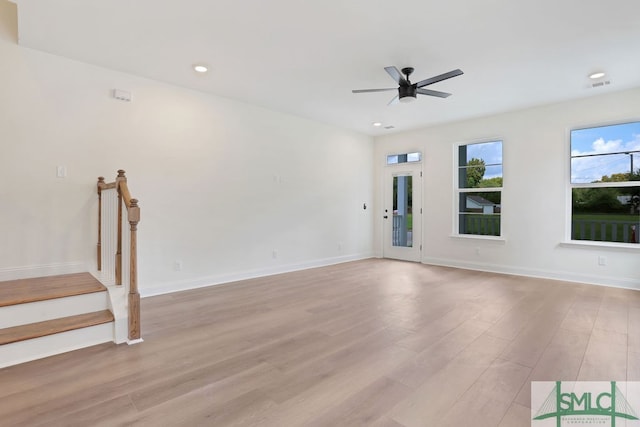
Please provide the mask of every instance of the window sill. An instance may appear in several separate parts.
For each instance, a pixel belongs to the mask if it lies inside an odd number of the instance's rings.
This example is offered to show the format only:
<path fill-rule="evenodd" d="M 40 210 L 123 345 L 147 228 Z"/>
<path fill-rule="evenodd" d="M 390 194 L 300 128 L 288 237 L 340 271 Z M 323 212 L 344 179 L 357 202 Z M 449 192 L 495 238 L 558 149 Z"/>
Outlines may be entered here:
<path fill-rule="evenodd" d="M 481 240 L 492 241 L 500 243 L 506 243 L 506 238 L 502 236 L 479 235 L 474 235 L 468 234 L 470 235 L 462 234 L 451 234 L 450 237 L 453 238 L 462 239 Z"/>
<path fill-rule="evenodd" d="M 640 251 L 640 244 L 624 243 L 611 242 L 593 241 L 586 241 L 573 240 L 569 241 L 563 241 L 559 243 L 559 247 L 578 247 L 596 249 L 613 249 L 625 251 Z"/>

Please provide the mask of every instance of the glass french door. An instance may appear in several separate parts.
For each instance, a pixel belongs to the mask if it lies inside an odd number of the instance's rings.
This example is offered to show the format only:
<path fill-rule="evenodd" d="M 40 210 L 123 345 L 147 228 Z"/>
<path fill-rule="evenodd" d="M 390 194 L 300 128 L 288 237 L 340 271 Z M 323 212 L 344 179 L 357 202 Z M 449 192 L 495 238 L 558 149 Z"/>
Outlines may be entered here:
<path fill-rule="evenodd" d="M 385 175 L 385 190 L 383 220 L 383 257 L 419 262 L 421 258 L 421 243 L 422 206 L 421 199 L 422 187 L 421 164 L 410 164 L 406 165 L 388 166 Z"/>

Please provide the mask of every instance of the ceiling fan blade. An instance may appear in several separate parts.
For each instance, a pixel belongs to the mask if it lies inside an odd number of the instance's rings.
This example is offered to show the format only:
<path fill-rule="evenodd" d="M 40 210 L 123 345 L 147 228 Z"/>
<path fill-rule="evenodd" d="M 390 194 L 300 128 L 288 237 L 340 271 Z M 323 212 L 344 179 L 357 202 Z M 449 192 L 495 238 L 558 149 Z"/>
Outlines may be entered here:
<path fill-rule="evenodd" d="M 387 105 L 389 106 L 394 105 L 399 103 L 399 95 L 396 95 Z"/>
<path fill-rule="evenodd" d="M 366 89 L 356 90 L 352 90 L 352 93 L 359 93 L 378 92 L 389 91 L 393 90 L 397 90 L 397 88 L 383 88 L 381 89 Z"/>
<path fill-rule="evenodd" d="M 457 69 L 452 71 L 420 81 L 415 85 L 419 88 L 435 83 L 454 77 L 464 74 L 460 69 Z"/>
<path fill-rule="evenodd" d="M 408 86 L 409 84 L 405 78 L 400 71 L 394 66 L 387 66 L 389 67 L 385 67 L 385 70 L 399 85 L 404 86 Z"/>
<path fill-rule="evenodd" d="M 433 96 L 442 98 L 446 98 L 450 96 L 452 94 L 443 92 L 426 89 L 417 88 L 417 93 L 419 94 Z"/>

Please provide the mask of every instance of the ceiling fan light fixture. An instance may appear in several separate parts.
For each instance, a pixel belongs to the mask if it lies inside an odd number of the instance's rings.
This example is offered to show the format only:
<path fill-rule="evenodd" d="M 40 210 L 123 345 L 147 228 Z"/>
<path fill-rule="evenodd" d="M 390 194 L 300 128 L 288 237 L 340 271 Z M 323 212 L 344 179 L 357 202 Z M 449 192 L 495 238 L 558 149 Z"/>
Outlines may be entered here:
<path fill-rule="evenodd" d="M 404 96 L 399 98 L 399 102 L 404 103 L 409 103 L 413 102 L 417 99 L 416 95 L 406 95 Z"/>

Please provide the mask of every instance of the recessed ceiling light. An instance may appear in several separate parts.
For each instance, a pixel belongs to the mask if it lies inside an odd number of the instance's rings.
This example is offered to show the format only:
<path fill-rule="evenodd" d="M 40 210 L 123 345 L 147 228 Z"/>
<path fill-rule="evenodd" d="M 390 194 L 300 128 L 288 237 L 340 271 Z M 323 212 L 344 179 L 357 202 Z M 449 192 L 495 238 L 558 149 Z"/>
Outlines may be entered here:
<path fill-rule="evenodd" d="M 383 126 L 382 125 L 382 123 L 380 122 L 374 122 L 373 121 L 372 126 L 377 127 Z"/>
<path fill-rule="evenodd" d="M 595 73 L 591 73 L 589 76 L 590 79 L 597 79 L 601 78 L 605 76 L 605 73 L 603 72 L 593 72 Z"/>
<path fill-rule="evenodd" d="M 208 71 L 208 67 L 204 65 L 200 64 L 197 64 L 193 66 L 193 68 L 194 70 L 199 73 L 205 73 Z"/>

